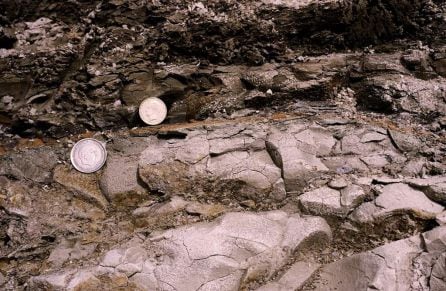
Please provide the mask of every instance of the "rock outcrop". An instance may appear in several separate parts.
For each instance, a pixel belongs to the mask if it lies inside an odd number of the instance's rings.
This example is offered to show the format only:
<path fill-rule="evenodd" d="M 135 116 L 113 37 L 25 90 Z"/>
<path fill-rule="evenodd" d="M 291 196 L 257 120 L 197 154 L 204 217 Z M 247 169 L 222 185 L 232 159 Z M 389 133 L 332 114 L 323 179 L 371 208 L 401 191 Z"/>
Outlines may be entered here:
<path fill-rule="evenodd" d="M 228 213 L 210 223 L 201 223 L 170 230 L 152 235 L 144 241 L 135 242 L 130 246 L 108 251 L 98 266 L 77 272 L 70 270 L 35 277 L 30 280 L 30 288 L 60 288 L 70 290 L 76 290 L 80 288 L 92 288 L 96 286 L 106 286 L 107 279 L 100 279 L 108 276 L 111 282 L 117 284 L 120 280 L 129 287 L 141 290 L 213 290 L 217 288 L 223 290 L 234 290 L 259 277 L 269 278 L 275 271 L 286 263 L 292 253 L 299 250 L 303 244 L 315 243 L 321 245 L 329 243 L 331 239 L 331 229 L 323 219 L 315 217 L 299 217 L 299 215 L 289 215 L 281 211 L 262 213 Z"/>
<path fill-rule="evenodd" d="M 444 274 L 444 253 L 446 249 L 446 227 L 441 227 L 418 236 L 414 236 L 407 239 L 394 242 L 364 253 L 358 254 L 328 265 L 321 268 L 320 273 L 313 290 L 365 290 L 369 289 L 386 290 L 441 290 L 445 287 Z"/>
<path fill-rule="evenodd" d="M 385 290 L 445 291 L 446 156 L 446 1 L 432 0 L 292 0 L 217 0 L 201 1 L 155 0 L 0 1 L 0 290 Z M 70 150 L 78 140 L 93 137 L 105 144 L 108 159 L 101 170 L 88 174 L 77 172 L 70 163 Z M 138 117 L 138 107 L 146 97 L 159 97 L 169 109 L 166 120 L 158 126 L 146 126 Z"/>

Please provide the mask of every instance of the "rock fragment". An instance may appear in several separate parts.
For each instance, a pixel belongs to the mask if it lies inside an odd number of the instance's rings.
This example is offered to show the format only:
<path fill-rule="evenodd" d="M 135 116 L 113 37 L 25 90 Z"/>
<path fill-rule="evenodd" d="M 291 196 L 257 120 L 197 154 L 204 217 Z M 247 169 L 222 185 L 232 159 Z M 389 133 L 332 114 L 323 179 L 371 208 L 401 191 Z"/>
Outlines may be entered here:
<path fill-rule="evenodd" d="M 49 288 L 62 290 L 67 287 L 68 283 L 69 283 L 72 276 L 76 271 L 72 270 L 64 272 L 45 275 L 40 275 L 42 276 L 35 277 L 31 280 L 30 280 L 29 284 L 31 288 L 40 289 L 51 289 Z"/>
<path fill-rule="evenodd" d="M 311 213 L 319 215 L 334 215 L 345 216 L 349 210 L 344 208 L 341 204 L 341 195 L 339 191 L 327 187 L 323 187 L 303 194 L 299 196 L 299 200 L 301 204 L 305 211 Z"/>
<path fill-rule="evenodd" d="M 296 133 L 292 133 L 292 126 L 285 132 L 275 132 L 269 136 L 266 143 L 267 149 L 276 165 L 282 168 L 285 185 L 287 191 L 298 191 L 302 189 L 306 186 L 306 181 L 316 172 L 322 173 L 329 170 L 316 155 L 328 155 L 335 143 L 335 140 L 330 133 L 319 128 L 313 128 L 302 130 Z"/>
<path fill-rule="evenodd" d="M 258 291 L 291 291 L 302 288 L 303 286 L 313 274 L 317 271 L 321 264 L 310 262 L 304 261 L 300 261 L 295 263 L 276 281 L 267 284 L 255 290 Z"/>
<path fill-rule="evenodd" d="M 377 132 L 371 132 L 367 133 L 362 136 L 360 141 L 363 143 L 374 142 L 379 142 L 384 140 L 388 137 L 387 136 L 381 133 Z"/>
<path fill-rule="evenodd" d="M 361 187 L 357 185 L 350 185 L 341 190 L 341 205 L 348 208 L 348 209 L 352 209 L 356 207 L 361 204 L 364 200 L 366 196 L 366 194 L 362 188 L 363 187 Z"/>
<path fill-rule="evenodd" d="M 55 249 L 51 253 L 47 261 L 55 267 L 59 268 L 66 262 L 70 260 L 78 260 L 87 257 L 91 256 L 94 251 L 95 251 L 97 244 L 83 244 L 79 241 L 76 241 L 63 239 Z"/>
<path fill-rule="evenodd" d="M 344 136 L 341 141 L 341 153 L 345 155 L 370 155 L 374 154 L 383 150 L 383 146 L 379 144 L 370 142 L 368 143 L 362 143 L 359 132 Z"/>
<path fill-rule="evenodd" d="M 346 216 L 349 212 L 362 203 L 366 196 L 366 194 L 360 186 L 356 185 L 349 185 L 339 191 L 328 187 L 319 188 L 305 193 L 298 197 L 303 208 L 306 212 L 321 215 L 333 215 L 342 217 Z"/>
<path fill-rule="evenodd" d="M 58 164 L 59 158 L 56 152 L 47 147 L 37 149 L 29 150 L 22 153 L 13 154 L 6 157 L 0 157 L 0 175 L 14 176 L 17 179 L 28 179 L 40 183 L 47 183 L 51 182 L 53 168 Z"/>
<path fill-rule="evenodd" d="M 412 186 L 421 190 L 432 200 L 443 205 L 446 205 L 446 176 L 436 176 L 434 177 L 426 178 L 422 179 L 422 178 L 407 179 L 407 183 Z"/>
<path fill-rule="evenodd" d="M 440 225 L 445 225 L 446 223 L 446 211 L 444 211 L 442 212 L 438 214 L 437 214 L 436 218 L 436 222 Z"/>
<path fill-rule="evenodd" d="M 108 157 L 106 166 L 102 173 L 100 180 L 100 186 L 102 191 L 110 202 L 124 204 L 134 204 L 139 201 L 144 199 L 148 195 L 146 189 L 142 186 L 138 180 L 138 156 L 123 156 L 115 154 L 110 154 Z"/>
<path fill-rule="evenodd" d="M 347 181 L 343 178 L 341 176 L 330 181 L 328 185 L 331 188 L 339 190 L 348 186 L 348 185 Z"/>
<path fill-rule="evenodd" d="M 441 213 L 444 209 L 442 206 L 428 199 L 424 193 L 412 188 L 406 184 L 400 183 L 395 183 L 384 186 L 381 190 L 378 197 L 372 202 L 368 202 L 361 205 L 353 212 L 351 216 L 353 220 L 361 222 L 371 222 L 391 216 L 400 213 L 411 213 L 422 219 L 434 219 L 437 214 Z"/>
<path fill-rule="evenodd" d="M 187 201 L 177 196 L 173 196 L 169 201 L 162 203 L 156 203 L 150 206 L 136 208 L 131 214 L 135 217 L 149 217 L 158 218 L 175 213 L 179 211 L 184 210 L 188 203 Z"/>
<path fill-rule="evenodd" d="M 388 130 L 388 131 L 391 138 L 393 142 L 399 150 L 400 150 L 404 152 L 410 152 L 418 150 L 421 146 L 421 142 L 417 138 L 412 135 L 405 134 L 394 130 Z"/>
<path fill-rule="evenodd" d="M 432 271 L 429 283 L 431 291 L 438 291 L 445 290 L 446 288 L 446 253 L 442 253 L 438 258 L 434 264 L 432 268 Z"/>
<path fill-rule="evenodd" d="M 86 174 L 81 173 L 74 170 L 70 170 L 67 166 L 61 165 L 57 166 L 54 172 L 54 180 L 64 186 L 71 190 L 76 194 L 82 199 L 88 202 L 92 203 L 102 209 L 107 209 L 109 204 L 100 189 L 98 180 L 96 175 Z"/>
<path fill-rule="evenodd" d="M 360 160 L 366 164 L 370 169 L 381 169 L 386 166 L 389 162 L 388 158 L 384 155 L 373 155 L 369 156 L 361 157 Z"/>

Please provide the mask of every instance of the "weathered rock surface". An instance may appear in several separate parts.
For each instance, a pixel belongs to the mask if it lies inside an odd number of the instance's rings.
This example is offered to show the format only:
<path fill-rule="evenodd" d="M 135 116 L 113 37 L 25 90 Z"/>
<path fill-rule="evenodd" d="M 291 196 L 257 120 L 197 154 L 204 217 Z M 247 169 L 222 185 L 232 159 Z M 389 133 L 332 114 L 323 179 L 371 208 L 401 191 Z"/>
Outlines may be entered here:
<path fill-rule="evenodd" d="M 120 273 L 130 285 L 145 290 L 161 289 L 166 290 L 212 290 L 216 289 L 233 290 L 258 277 L 269 277 L 286 262 L 291 253 L 299 250 L 301 245 L 310 241 L 319 244 L 329 243 L 331 236 L 330 228 L 323 219 L 315 217 L 299 217 L 299 215 L 289 215 L 281 211 L 262 213 L 229 213 L 210 223 L 201 223 L 170 230 L 153 235 L 146 240 L 128 248 L 113 249 L 106 253 L 99 266 L 78 272 L 68 271 L 31 278 L 30 285 L 34 288 L 66 288 L 70 290 L 90 284 L 92 280 L 99 282 L 106 276 L 115 276 Z"/>
<path fill-rule="evenodd" d="M 150 190 L 170 195 L 200 196 L 205 194 L 210 196 L 214 195 L 231 197 L 237 199 L 251 199 L 257 201 L 265 199 L 280 201 L 284 199 L 286 194 L 281 175 L 281 171 L 273 162 L 265 149 L 265 143 L 261 132 L 256 132 L 257 129 L 246 129 L 235 127 L 233 135 L 224 136 L 228 133 L 218 129 L 214 132 L 200 131 L 190 132 L 184 140 L 164 140 L 153 138 L 149 141 L 148 148 L 141 155 L 139 163 L 139 175 L 146 184 Z"/>
<path fill-rule="evenodd" d="M 176 0 L 0 1 L 0 290 L 315 290 L 445 290 L 444 229 L 445 219 L 446 131 L 446 4 L 440 0 L 356 1 L 342 0 L 182 1 Z M 70 149 L 78 139 L 92 137 L 105 141 L 109 158 L 100 172 L 82 175 L 69 166 Z M 166 103 L 169 114 L 162 125 L 147 128 L 138 117 L 138 105 L 147 97 L 159 97 Z"/>
<path fill-rule="evenodd" d="M 438 203 L 445 205 L 446 203 L 446 177 L 442 176 L 438 177 L 439 176 L 435 177 L 422 179 L 409 179 L 408 182 L 410 185 L 421 190 L 432 200 Z"/>
<path fill-rule="evenodd" d="M 54 249 L 53 249 L 48 258 L 48 262 L 55 267 L 61 267 L 65 262 L 70 261 L 74 261 L 87 258 L 93 254 L 98 244 L 92 243 L 83 244 L 79 241 L 73 240 L 64 240 Z"/>
<path fill-rule="evenodd" d="M 268 138 L 266 145 L 275 163 L 282 168 L 284 181 L 287 191 L 298 191 L 304 188 L 307 180 L 315 173 L 328 171 L 328 169 L 317 156 L 329 155 L 336 141 L 329 132 L 321 128 L 316 127 L 307 129 L 301 128 L 298 126 L 290 126 L 288 130 L 284 132 L 273 132 Z"/>
<path fill-rule="evenodd" d="M 348 186 L 348 185 L 347 181 L 343 178 L 341 176 L 330 181 L 328 185 L 331 188 L 339 190 L 344 188 Z"/>
<path fill-rule="evenodd" d="M 446 289 L 446 280 L 445 276 L 446 270 L 446 253 L 443 252 L 438 258 L 434 264 L 432 270 L 431 277 L 429 283 L 431 290 L 437 291 Z"/>
<path fill-rule="evenodd" d="M 99 187 L 98 179 L 95 175 L 91 175 L 80 173 L 73 169 L 71 169 L 66 166 L 57 166 L 54 172 L 54 180 L 64 186 L 73 191 L 78 195 L 87 201 L 92 203 L 104 209 L 108 208 L 108 202 L 102 193 Z"/>
<path fill-rule="evenodd" d="M 13 177 L 19 180 L 24 179 L 34 181 L 40 183 L 46 183 L 51 182 L 52 171 L 59 161 L 59 155 L 48 148 L 40 148 L 38 149 L 19 153 L 5 157 L 0 157 L 0 175 Z"/>
<path fill-rule="evenodd" d="M 138 162 L 141 153 L 146 147 L 146 138 L 137 138 L 118 138 L 112 141 L 108 147 L 107 161 L 99 178 L 99 186 L 104 196 L 116 207 L 123 206 L 135 206 L 149 198 L 149 194 L 144 184 L 140 179 L 138 175 Z"/>
<path fill-rule="evenodd" d="M 307 192 L 299 197 L 300 202 L 305 211 L 314 213 L 319 214 L 328 214 L 344 216 L 348 213 L 348 209 L 342 207 L 341 202 L 341 195 L 339 191 L 325 187 L 308 192 Z"/>
<path fill-rule="evenodd" d="M 9 133 L 24 136 L 45 136 L 60 137 L 90 129 L 100 130 L 113 128 L 132 127 L 139 124 L 135 114 L 138 104 L 147 96 L 158 96 L 168 104 L 171 119 L 205 117 L 249 107 L 262 107 L 266 104 L 288 104 L 297 99 L 346 101 L 344 97 L 357 100 L 360 107 L 383 112 L 404 111 L 422 115 L 444 111 L 445 81 L 439 77 L 444 75 L 445 6 L 440 2 L 424 0 L 410 1 L 389 1 L 388 6 L 372 1 L 245 1 L 241 3 L 216 1 L 189 3 L 173 0 L 162 2 L 127 0 L 107 3 L 96 1 L 72 3 L 63 6 L 56 2 L 32 3 L 28 1 L 4 3 L 1 20 L 3 26 L 0 35 L 0 67 L 3 73 L 0 79 L 0 116 Z M 368 48 L 363 56 L 349 50 L 378 44 L 378 52 Z M 339 52 L 326 56 L 327 51 Z"/>
<path fill-rule="evenodd" d="M 444 285 L 444 263 L 446 227 L 439 227 L 430 232 L 425 233 L 421 236 L 414 236 L 407 239 L 394 242 L 367 252 L 355 255 L 322 267 L 319 278 L 317 279 L 314 290 L 366 290 L 370 289 L 385 290 L 440 290 Z"/>
<path fill-rule="evenodd" d="M 356 207 L 362 203 L 366 197 L 367 195 L 361 186 L 355 185 L 350 185 L 341 190 L 341 205 L 342 205 L 351 209 Z"/>
<path fill-rule="evenodd" d="M 312 191 L 307 192 L 299 196 L 299 200 L 305 212 L 323 215 L 332 215 L 344 217 L 356 207 L 362 203 L 366 196 L 366 194 L 360 186 L 356 185 L 351 185 L 339 191 L 325 186 Z"/>
<path fill-rule="evenodd" d="M 112 201 L 115 203 L 127 204 L 132 203 L 131 200 L 136 200 L 136 202 L 144 198 L 147 194 L 147 190 L 142 186 L 138 176 L 138 157 L 124 156 L 117 155 L 111 156 L 109 155 L 107 159 L 107 164 L 101 177 L 100 182 L 100 187 L 103 193 L 107 196 L 108 200 Z"/>
<path fill-rule="evenodd" d="M 379 196 L 372 202 L 365 203 L 358 207 L 352 215 L 352 219 L 362 222 L 371 222 L 375 219 L 383 218 L 400 213 L 411 213 L 421 218 L 428 219 L 432 219 L 444 210 L 444 207 L 428 199 L 426 195 L 422 192 L 414 189 L 407 185 L 402 183 L 396 183 L 384 186 L 380 191 Z"/>
<path fill-rule="evenodd" d="M 32 286 L 63 286 L 68 289 L 77 285 L 81 288 L 117 288 L 124 286 L 166 286 L 154 270 L 159 266 L 155 254 L 161 254 L 162 262 L 174 262 L 188 258 L 184 253 L 175 257 L 170 256 L 173 246 L 168 238 L 166 247 L 153 240 L 154 232 L 169 229 L 165 234 L 181 236 L 186 240 L 193 236 L 210 236 L 208 240 L 218 251 L 230 248 L 232 252 L 263 252 L 263 244 L 244 245 L 227 243 L 225 236 L 211 234 L 229 217 L 248 227 L 244 214 L 233 211 L 283 208 L 282 215 L 296 226 L 308 218 L 294 214 L 298 212 L 325 217 L 332 223 L 342 222 L 350 235 L 341 234 L 344 241 L 352 234 L 360 237 L 359 244 L 363 250 L 369 237 L 382 244 L 379 223 L 388 218 L 393 218 L 386 227 L 391 239 L 406 237 L 408 231 L 429 227 L 435 219 L 441 223 L 444 210 L 441 200 L 443 176 L 417 178 L 413 175 L 403 176 L 404 166 L 419 158 L 418 152 L 403 153 L 393 145 L 385 129 L 365 123 L 334 122 L 329 125 L 318 119 L 310 120 L 280 120 L 246 119 L 213 123 L 202 122 L 145 129 L 135 129 L 132 134 L 146 137 L 112 136 L 107 145 L 109 158 L 103 170 L 93 174 L 82 174 L 66 166 L 71 140 L 62 140 L 51 147 L 23 150 L 0 157 L 6 166 L 0 180 L 4 227 L 1 238 L 7 242 L 1 253 L 11 259 L 31 264 L 7 264 L 5 269 L 7 289 L 13 290 L 26 282 L 17 280 L 17 272 L 27 280 L 31 273 L 28 266 L 41 266 L 33 274 Z M 297 253 L 291 254 L 291 248 L 279 251 L 275 244 L 268 244 L 274 256 L 253 265 L 266 267 L 267 273 L 256 269 L 251 280 L 240 275 L 244 269 L 226 257 L 212 256 L 200 263 L 183 263 L 196 267 L 191 272 L 204 272 L 224 268 L 227 280 L 214 280 L 208 288 L 245 285 L 253 289 L 262 287 L 289 289 L 313 282 L 314 269 L 302 269 L 302 277 L 288 276 L 286 264 L 302 260 Z M 114 267 L 96 265 L 99 259 L 112 250 L 123 256 L 130 247 L 129 256 L 152 258 L 150 264 L 129 258 Z M 185 280 L 178 284 L 203 284 L 216 278 L 223 273 L 204 278 L 186 274 L 183 269 L 168 268 L 173 280 Z M 18 161 L 21 156 L 29 157 L 30 169 L 35 162 L 43 170 L 28 172 L 25 166 L 15 173 L 6 161 Z M 324 170 L 317 171 L 307 167 L 294 153 L 299 153 L 317 162 Z M 373 155 L 386 156 L 387 165 L 366 165 L 362 160 Z M 52 152 L 57 160 L 44 163 L 30 157 L 39 152 Z M 324 265 L 326 255 L 319 249 L 311 254 L 316 257 L 313 261 Z M 267 234 L 277 226 L 254 231 L 256 238 Z M 435 162 L 426 157 L 425 168 L 435 173 Z M 196 235 L 198 225 L 205 225 L 207 235 Z M 344 244 L 338 237 L 333 246 L 355 245 L 352 241 Z M 400 215 L 407 215 L 404 228 L 398 225 Z M 232 223 L 226 228 L 228 235 L 238 227 Z M 339 257 L 339 251 L 329 255 L 329 261 Z M 369 224 L 378 225 L 376 230 L 366 228 Z M 441 155 L 428 154 L 441 162 Z M 57 267 L 67 273 L 55 273 Z M 312 245 L 315 239 L 301 246 Z M 440 149 L 433 143 L 432 151 Z"/>
<path fill-rule="evenodd" d="M 217 217 L 224 213 L 229 211 L 229 208 L 219 203 L 203 203 L 187 201 L 182 198 L 177 196 L 172 196 L 169 201 L 161 202 L 153 202 L 149 204 L 137 208 L 132 211 L 132 220 L 135 226 L 141 229 L 155 225 L 159 227 L 173 225 L 179 216 L 180 218 L 186 214 L 193 217 L 193 219 L 189 218 L 187 222 L 191 223 L 200 219 L 212 219 Z"/>
<path fill-rule="evenodd" d="M 289 291 L 298 289 L 302 288 L 307 281 L 318 269 L 320 265 L 316 263 L 303 261 L 299 261 L 294 264 L 276 281 L 267 284 L 257 289 L 257 291 Z"/>
<path fill-rule="evenodd" d="M 438 214 L 437 214 L 436 218 L 436 222 L 440 225 L 442 225 L 446 224 L 446 211 L 444 211 L 442 212 Z"/>
<path fill-rule="evenodd" d="M 292 195 L 303 193 L 312 181 L 336 174 L 347 174 L 353 172 L 366 173 L 380 173 L 384 170 L 399 171 L 409 161 L 392 144 L 389 138 L 384 134 L 377 140 L 366 140 L 361 143 L 361 137 L 373 134 L 370 128 L 346 127 L 353 132 L 338 141 L 333 136 L 339 133 L 319 126 L 296 121 L 288 121 L 275 126 L 268 126 L 263 123 L 256 125 L 228 125 L 223 131 L 220 126 L 210 127 L 205 130 L 184 128 L 182 138 L 166 139 L 161 135 L 147 139 L 147 149 L 142 152 L 139 158 L 138 175 L 151 191 L 167 194 L 200 197 L 207 195 L 212 198 L 217 191 L 221 197 L 231 197 L 239 200 L 250 199 L 256 201 L 283 201 L 287 193 Z M 343 202 L 347 208 L 356 207 L 362 200 L 364 193 L 355 193 L 361 190 L 350 188 L 343 191 Z M 237 192 L 243 195 L 239 197 L 232 196 Z M 355 197 L 345 198 L 351 194 Z M 331 188 L 342 188 L 336 185 Z"/>

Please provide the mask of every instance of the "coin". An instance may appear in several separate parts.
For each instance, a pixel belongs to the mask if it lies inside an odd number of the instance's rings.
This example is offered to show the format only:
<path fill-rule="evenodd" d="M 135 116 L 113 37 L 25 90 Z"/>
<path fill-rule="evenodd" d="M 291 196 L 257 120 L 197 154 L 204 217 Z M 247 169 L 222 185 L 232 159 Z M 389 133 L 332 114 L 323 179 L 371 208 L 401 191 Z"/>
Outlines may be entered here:
<path fill-rule="evenodd" d="M 92 173 L 98 171 L 105 164 L 107 153 L 105 148 L 101 142 L 95 139 L 91 138 L 88 138 L 78 141 L 72 148 L 70 157 L 72 165 L 79 171 L 85 173 Z"/>
<path fill-rule="evenodd" d="M 167 115 L 167 108 L 165 104 L 161 99 L 155 97 L 151 97 L 146 99 L 140 104 L 139 109 L 139 116 L 143 122 L 149 125 L 157 125 L 163 122 Z"/>

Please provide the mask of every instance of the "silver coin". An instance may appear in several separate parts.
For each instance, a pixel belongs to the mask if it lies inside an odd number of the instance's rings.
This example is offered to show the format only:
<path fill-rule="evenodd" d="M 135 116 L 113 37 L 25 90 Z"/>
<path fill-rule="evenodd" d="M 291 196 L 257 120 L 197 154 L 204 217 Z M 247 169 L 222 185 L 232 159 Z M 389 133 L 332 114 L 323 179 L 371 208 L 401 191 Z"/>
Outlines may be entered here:
<path fill-rule="evenodd" d="M 91 138 L 88 138 L 78 141 L 72 148 L 70 157 L 72 165 L 79 171 L 85 173 L 92 173 L 97 171 L 102 168 L 105 163 L 107 155 L 106 149 L 103 144 L 99 141 L 95 139 Z"/>
<path fill-rule="evenodd" d="M 161 99 L 155 97 L 151 97 L 146 99 L 140 104 L 139 109 L 139 116 L 143 122 L 149 125 L 157 125 L 163 122 L 167 115 L 167 108 L 165 104 Z"/>

